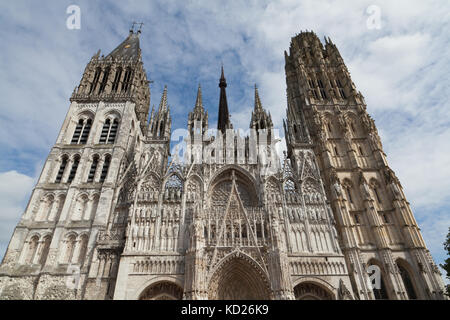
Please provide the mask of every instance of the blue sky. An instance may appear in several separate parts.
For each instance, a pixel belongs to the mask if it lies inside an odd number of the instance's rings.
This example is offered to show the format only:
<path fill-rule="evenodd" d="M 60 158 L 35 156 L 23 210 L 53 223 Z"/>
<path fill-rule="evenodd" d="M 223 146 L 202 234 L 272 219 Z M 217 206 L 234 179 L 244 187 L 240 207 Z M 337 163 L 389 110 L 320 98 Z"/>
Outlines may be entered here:
<path fill-rule="evenodd" d="M 448 1 L 319 1 L 202 1 L 25 1 L 17 0 L 0 3 L 0 123 L 0 258 L 4 253 L 14 227 L 23 212 L 35 182 L 67 112 L 70 95 L 80 79 L 86 64 L 99 48 L 106 55 L 126 37 L 132 21 L 144 21 L 141 43 L 145 68 L 151 81 L 152 104 L 158 105 L 164 85 L 168 85 L 168 98 L 173 118 L 173 128 L 185 128 L 188 111 L 193 108 L 198 84 L 202 84 L 204 103 L 210 114 L 210 127 L 214 127 L 218 105 L 220 66 L 224 64 L 228 85 L 227 91 L 234 127 L 248 128 L 253 101 L 253 85 L 258 84 L 263 106 L 271 112 L 275 125 L 280 128 L 286 107 L 283 51 L 289 49 L 290 38 L 302 30 L 314 30 L 320 37 L 329 36 L 338 47 L 357 87 L 365 96 L 369 112 L 376 121 L 390 165 L 398 175 L 433 256 L 439 264 L 446 258 L 442 245 L 450 223 L 450 113 L 449 98 L 450 50 L 448 32 L 450 28 L 450 5 Z M 66 9 L 73 3 L 81 8 L 81 30 L 66 29 Z M 370 5 L 378 6 L 381 29 L 368 29 L 367 22 L 371 15 L 367 11 Z"/>

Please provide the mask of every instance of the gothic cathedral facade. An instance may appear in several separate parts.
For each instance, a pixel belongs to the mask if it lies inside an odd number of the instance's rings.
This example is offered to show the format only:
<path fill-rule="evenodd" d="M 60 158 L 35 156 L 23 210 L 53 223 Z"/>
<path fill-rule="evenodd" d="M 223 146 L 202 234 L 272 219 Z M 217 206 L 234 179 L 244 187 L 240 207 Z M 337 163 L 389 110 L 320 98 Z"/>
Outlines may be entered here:
<path fill-rule="evenodd" d="M 254 106 L 248 135 L 243 137 L 233 128 L 228 110 L 225 74 L 221 74 L 217 132 L 211 136 L 199 86 L 195 104 L 187 119 L 184 162 L 171 153 L 171 117 L 166 87 L 158 109 L 149 114 L 150 89 L 139 46 L 140 32 L 131 30 L 129 36 L 107 56 L 93 55 L 71 97 L 68 113 L 21 219 L 15 229 L 0 268 L 0 299 L 399 299 L 444 299 L 442 278 L 425 244 L 399 180 L 388 165 L 374 121 L 367 112 L 363 96 L 357 91 L 339 51 L 329 38 L 322 44 L 314 32 L 303 32 L 292 38 L 289 53 L 284 52 L 287 89 L 287 118 L 284 124 L 287 153 L 280 157 L 273 147 L 276 142 L 271 115 L 263 108 L 256 86 Z"/>

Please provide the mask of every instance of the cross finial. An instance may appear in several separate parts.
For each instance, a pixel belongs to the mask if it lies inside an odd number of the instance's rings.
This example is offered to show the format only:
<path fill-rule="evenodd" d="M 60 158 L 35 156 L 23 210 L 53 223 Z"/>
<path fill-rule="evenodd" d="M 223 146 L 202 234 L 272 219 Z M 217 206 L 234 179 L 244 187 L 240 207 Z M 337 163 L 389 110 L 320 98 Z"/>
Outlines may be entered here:
<path fill-rule="evenodd" d="M 135 27 L 136 29 L 138 25 L 139 27 L 137 31 L 137 33 L 141 33 L 142 27 L 145 24 L 142 22 L 139 23 L 134 21 L 132 24 L 132 26 L 130 30 L 130 32 L 135 32 Z"/>

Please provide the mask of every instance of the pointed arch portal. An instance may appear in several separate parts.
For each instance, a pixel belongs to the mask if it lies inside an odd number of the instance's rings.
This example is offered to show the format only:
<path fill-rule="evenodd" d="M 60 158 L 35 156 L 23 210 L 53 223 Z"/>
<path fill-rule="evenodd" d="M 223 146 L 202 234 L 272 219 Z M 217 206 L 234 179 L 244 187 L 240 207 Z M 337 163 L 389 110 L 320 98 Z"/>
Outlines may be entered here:
<path fill-rule="evenodd" d="M 260 272 L 258 272 L 257 268 L 241 257 L 233 257 L 224 263 L 214 274 L 210 281 L 208 292 L 208 299 L 213 300 L 266 300 L 270 299 L 270 290 L 268 286 L 268 282 L 263 280 L 267 278 Z"/>
<path fill-rule="evenodd" d="M 163 281 L 151 285 L 144 290 L 140 296 L 138 300 L 181 300 L 183 296 L 183 289 L 176 284 L 168 281 Z"/>
<path fill-rule="evenodd" d="M 305 282 L 301 283 L 294 287 L 294 292 L 296 300 L 334 300 L 333 294 L 329 290 L 318 284 L 311 282 Z"/>

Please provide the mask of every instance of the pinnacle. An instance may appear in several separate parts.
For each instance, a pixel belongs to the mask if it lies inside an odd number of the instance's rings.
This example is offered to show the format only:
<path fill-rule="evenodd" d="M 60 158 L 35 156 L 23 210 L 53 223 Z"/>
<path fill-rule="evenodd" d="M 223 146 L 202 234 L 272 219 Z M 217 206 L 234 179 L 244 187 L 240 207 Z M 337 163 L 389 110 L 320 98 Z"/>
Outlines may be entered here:
<path fill-rule="evenodd" d="M 255 103 L 254 110 L 257 111 L 263 111 L 263 110 L 259 95 L 257 86 L 255 83 Z"/>
<path fill-rule="evenodd" d="M 165 85 L 163 93 L 159 107 L 159 112 L 166 111 L 168 107 L 167 106 L 167 85 Z"/>
<path fill-rule="evenodd" d="M 201 86 L 199 83 L 198 89 L 196 101 L 195 105 L 195 109 L 199 108 L 202 109 L 203 109 L 202 96 Z"/>

